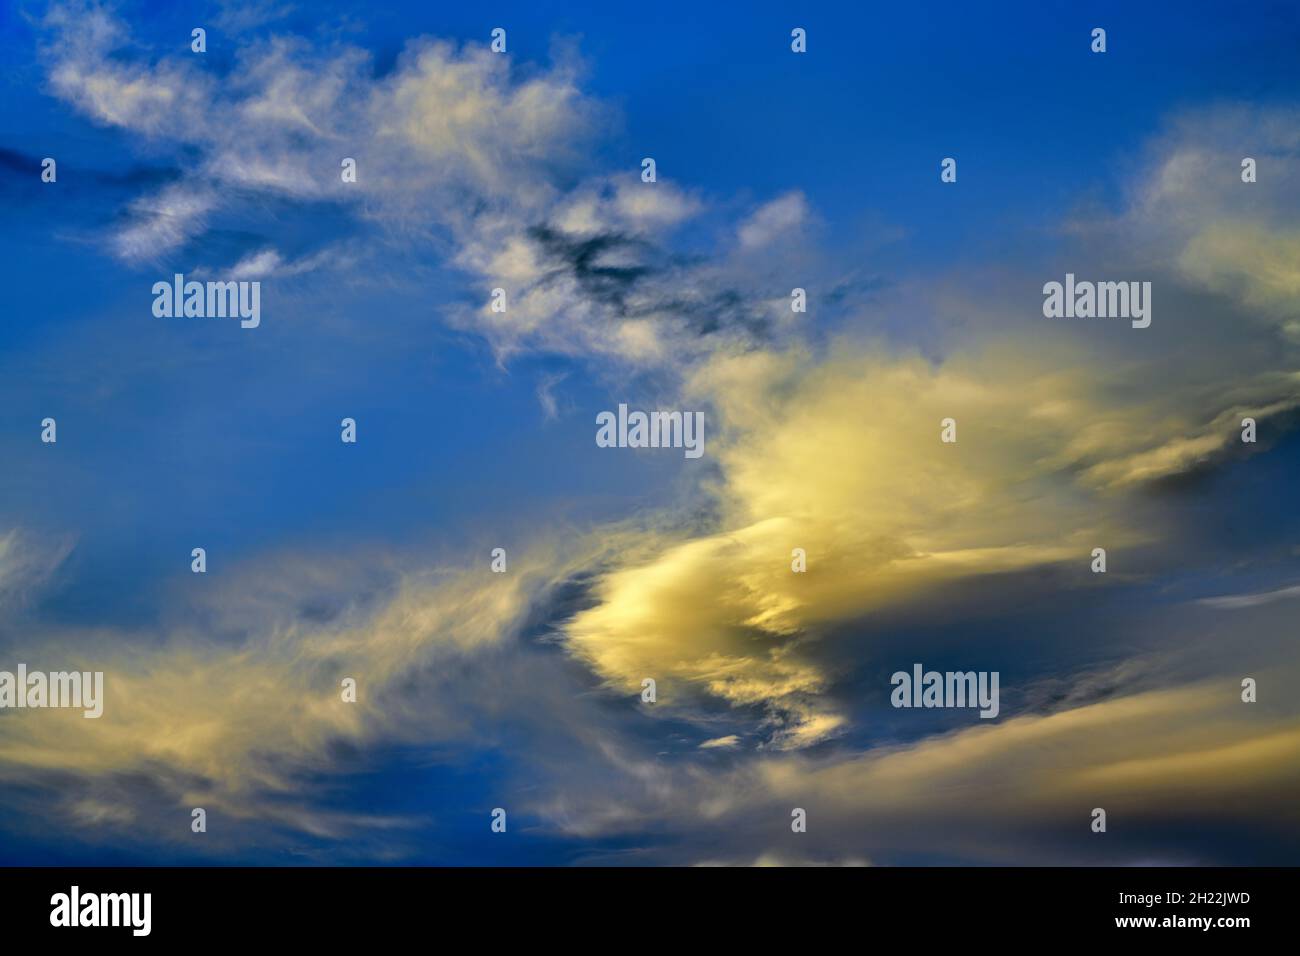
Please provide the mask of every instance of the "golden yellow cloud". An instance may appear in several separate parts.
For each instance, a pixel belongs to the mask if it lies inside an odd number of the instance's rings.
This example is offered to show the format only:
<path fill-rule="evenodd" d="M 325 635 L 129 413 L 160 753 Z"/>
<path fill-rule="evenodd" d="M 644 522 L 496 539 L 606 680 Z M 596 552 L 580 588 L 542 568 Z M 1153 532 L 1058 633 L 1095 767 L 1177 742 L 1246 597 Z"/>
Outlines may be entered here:
<path fill-rule="evenodd" d="M 12 710 L 0 724 L 0 778 L 44 770 L 67 770 L 89 775 L 163 767 L 178 777 L 190 777 L 203 792 L 187 796 L 238 815 L 254 811 L 247 798 L 258 791 L 291 790 L 295 772 L 329 765 L 330 742 L 398 738 L 413 732 L 428 742 L 471 732 L 466 717 L 432 697 L 413 718 L 392 695 L 396 687 L 435 663 L 454 670 L 459 659 L 494 646 L 512 633 L 529 606 L 529 591 L 539 567 L 520 555 L 512 575 L 495 575 L 485 568 L 404 582 L 392 599 L 362 621 L 339 627 L 294 622 L 261 631 L 237 648 L 178 637 L 158 649 L 118 635 L 99 635 L 100 655 L 52 638 L 42 641 L 39 658 L 24 661 L 33 669 L 104 671 L 103 716 L 86 720 L 79 709 Z M 343 701 L 341 681 L 345 676 L 357 680 L 357 702 Z"/>
<path fill-rule="evenodd" d="M 879 834 L 887 832 L 889 821 L 908 820 L 921 832 L 927 824 L 951 829 L 1068 823 L 1086 834 L 1093 807 L 1106 809 L 1111 825 L 1133 830 L 1141 821 L 1171 822 L 1181 818 L 1258 820 L 1262 813 L 1276 813 L 1293 823 L 1300 819 L 1293 800 L 1300 783 L 1300 716 L 1279 708 L 1241 702 L 1238 682 L 1230 677 L 1131 695 L 1043 716 L 1027 715 L 930 738 L 908 747 L 886 748 L 845 759 L 819 762 L 797 757 L 773 758 L 762 765 L 759 791 L 795 805 L 814 799 L 823 813 L 842 819 L 850 816 Z M 1275 670 L 1265 682 L 1272 687 L 1286 686 L 1294 665 Z"/>
<path fill-rule="evenodd" d="M 845 346 L 817 365 L 804 353 L 751 352 L 715 359 L 698 372 L 691 392 L 716 410 L 710 455 L 722 469 L 715 492 L 721 522 L 715 532 L 686 541 L 666 537 L 657 554 L 612 570 L 597 585 L 598 605 L 579 614 L 566 629 L 572 650 L 612 683 L 635 688 L 646 676 L 657 680 L 670 701 L 674 691 L 704 690 L 733 704 L 769 704 L 778 746 L 810 744 L 838 730 L 843 719 L 817 701 L 828 677 L 800 651 L 805 641 L 821 638 L 826 628 L 960 578 L 1066 561 L 1086 570 L 1093 547 L 1120 548 L 1141 538 L 1111 516 L 1108 502 L 1071 479 L 1062 462 L 1076 424 L 1086 423 L 1098 405 L 1080 370 L 1061 370 L 1044 357 L 1009 347 L 939 363 Z M 941 442 L 942 420 L 955 419 L 957 442 Z M 795 548 L 807 556 L 806 573 L 792 571 Z"/>

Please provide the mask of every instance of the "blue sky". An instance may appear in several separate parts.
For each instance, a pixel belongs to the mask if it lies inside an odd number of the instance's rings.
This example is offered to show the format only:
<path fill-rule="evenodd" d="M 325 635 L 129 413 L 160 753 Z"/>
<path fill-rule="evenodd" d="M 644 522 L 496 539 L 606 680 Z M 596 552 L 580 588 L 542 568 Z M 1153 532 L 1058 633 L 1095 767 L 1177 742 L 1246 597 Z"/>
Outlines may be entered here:
<path fill-rule="evenodd" d="M 1294 487 L 1300 158 L 1296 9 L 1046 4 L 876 10 L 859 6 L 498 4 L 484 9 L 267 3 L 9 3 L 0 14 L 0 194 L 7 300 L 0 331 L 0 667 L 104 670 L 107 708 L 99 723 L 43 711 L 0 712 L 0 863 L 1294 863 L 1299 717 L 1283 690 L 1300 669 L 1289 635 L 1298 565 Z M 889 675 L 913 664 L 1002 674 L 1002 715 L 892 708 Z M 617 406 L 705 411 L 706 454 L 597 447 L 594 416 Z M 1044 318 L 1041 287 L 1065 275 L 1153 283 L 1154 323 Z M 155 317 L 150 288 L 174 275 L 261 282 L 262 323 Z M 1112 807 L 1112 832 L 1088 831 L 1094 806 Z M 1238 698 L 1246 675 L 1269 689 L 1252 705 Z M 937 441 L 943 416 L 958 418 L 957 445 Z M 794 806 L 810 809 L 809 833 L 789 832 Z M 209 833 L 189 832 L 193 806 L 209 809 Z M 357 704 L 338 700 L 342 676 L 359 680 Z M 1243 156 L 1259 159 L 1259 182 L 1240 182 Z M 493 807 L 509 810 L 507 834 L 487 829 Z M 791 548 L 808 550 L 807 576 L 790 572 Z M 1259 443 L 1239 441 L 1245 415 L 1259 421 Z M 957 158 L 958 182 L 940 182 L 940 159 Z M 508 30 L 504 56 L 486 50 L 496 26 Z M 357 419 L 357 444 L 339 441 L 341 418 Z M 638 698 L 647 675 L 661 688 L 653 708 Z M 357 158 L 357 183 L 340 181 L 340 158 Z M 207 549 L 208 572 L 190 573 L 191 548 Z M 789 310 L 793 287 L 808 289 L 808 313 Z M 790 52 L 793 27 L 808 30 L 808 53 Z M 504 576 L 488 569 L 493 547 L 510 555 Z M 57 444 L 39 441 L 44 417 L 58 420 Z M 1111 560 L 1105 576 L 1088 570 L 1096 546 Z M 508 312 L 490 312 L 492 288 L 507 289 Z M 1105 54 L 1088 49 L 1095 26 L 1108 30 Z M 42 158 L 57 159 L 57 182 L 40 181 Z M 190 51 L 194 26 L 207 29 L 207 52 Z"/>

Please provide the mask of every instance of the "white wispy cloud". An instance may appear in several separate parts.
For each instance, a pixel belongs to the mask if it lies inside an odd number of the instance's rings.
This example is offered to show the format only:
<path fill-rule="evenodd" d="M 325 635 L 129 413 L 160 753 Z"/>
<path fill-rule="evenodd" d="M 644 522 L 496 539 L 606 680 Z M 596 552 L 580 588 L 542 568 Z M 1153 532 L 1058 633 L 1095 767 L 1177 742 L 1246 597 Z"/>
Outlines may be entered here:
<path fill-rule="evenodd" d="M 804 195 L 796 191 L 773 200 L 763 205 L 741 224 L 738 230 L 738 238 L 742 247 L 751 248 L 766 246 L 779 237 L 788 235 L 800 229 L 809 217 L 808 203 Z"/>
<path fill-rule="evenodd" d="M 119 228 L 110 238 L 109 247 L 118 258 L 133 264 L 158 261 L 203 232 L 209 215 L 219 204 L 216 193 L 200 184 L 172 184 L 156 194 L 137 199 L 130 206 L 127 224 Z"/>
<path fill-rule="evenodd" d="M 0 616 L 22 605 L 43 586 L 72 551 L 73 543 L 70 539 L 48 539 L 13 528 L 0 533 Z"/>
<path fill-rule="evenodd" d="M 1236 609 L 1256 607 L 1278 601 L 1300 597 L 1300 585 L 1296 585 L 1268 591 L 1244 594 L 1228 595 L 1200 599 L 1198 603 L 1207 606 L 1222 609 Z"/>

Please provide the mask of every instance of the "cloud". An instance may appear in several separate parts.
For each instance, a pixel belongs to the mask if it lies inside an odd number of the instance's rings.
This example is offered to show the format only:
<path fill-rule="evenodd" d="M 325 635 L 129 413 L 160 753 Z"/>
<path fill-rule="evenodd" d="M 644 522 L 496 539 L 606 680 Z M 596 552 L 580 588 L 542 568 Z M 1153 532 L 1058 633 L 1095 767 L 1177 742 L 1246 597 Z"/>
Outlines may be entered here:
<path fill-rule="evenodd" d="M 265 196 L 297 204 L 331 204 L 370 230 L 374 240 L 439 254 L 464 273 L 480 304 L 448 309 L 447 322 L 487 338 L 500 362 L 530 350 L 614 361 L 623 365 L 672 370 L 725 342 L 749 342 L 767 333 L 773 304 L 740 291 L 754 272 L 735 274 L 674 254 L 663 245 L 672 230 L 704 213 L 706 201 L 672 182 L 641 183 L 635 169 L 618 175 L 589 170 L 583 148 L 609 110 L 580 90 L 581 63 L 564 52 L 548 67 L 518 66 L 484 48 L 421 37 L 409 41 L 390 72 L 375 77 L 368 52 L 341 44 L 317 51 L 302 39 L 271 36 L 246 43 L 227 82 L 214 83 L 182 54 L 146 62 L 134 48 L 125 25 L 103 7 L 55 6 L 46 18 L 44 54 L 54 93 L 95 121 L 123 128 L 154 149 L 174 149 L 186 168 L 183 180 L 135 200 L 105 243 L 109 253 L 130 264 L 155 263 L 175 254 L 223 220 L 264 216 Z M 232 264 L 237 270 L 284 267 L 263 247 Z M 487 292 L 500 286 L 509 294 L 507 312 L 492 312 Z M 339 165 L 344 157 L 357 160 L 356 183 L 342 183 Z M 302 253 L 299 262 L 316 263 L 327 254 L 320 249 Z M 766 215 L 789 219 L 789 197 Z"/>
<path fill-rule="evenodd" d="M 149 64 L 133 50 L 126 26 L 103 6 L 56 3 L 44 19 L 44 53 L 52 92 L 95 121 L 125 129 L 160 147 L 197 151 L 187 182 L 136 203 L 153 214 L 147 228 L 131 225 L 111 239 L 110 251 L 129 262 L 138 260 L 152 238 L 162 239 L 161 254 L 203 231 L 212 191 L 234 187 L 301 200 L 325 200 L 353 206 L 358 216 L 402 228 L 435 223 L 445 228 L 466 230 L 485 204 L 523 216 L 539 208 L 554 194 L 547 178 L 564 165 L 558 157 L 577 148 L 596 109 L 575 87 L 576 65 L 567 62 L 517 78 L 508 60 L 483 48 L 423 40 L 412 40 L 393 72 L 375 79 L 366 52 L 346 45 L 318 52 L 301 40 L 275 37 L 254 41 L 239 51 L 239 69 L 220 85 L 184 56 L 163 57 Z M 343 185 L 339 172 L 343 157 L 358 159 L 358 182 Z"/>
<path fill-rule="evenodd" d="M 222 30 L 229 33 L 239 33 L 256 28 L 286 17 L 297 8 L 292 4 L 275 2 L 275 0 L 217 0 L 220 12 L 214 23 Z"/>
<path fill-rule="evenodd" d="M 1268 591 L 1248 594 L 1231 595 L 1200 599 L 1198 603 L 1203 605 L 1220 609 L 1237 609 L 1254 607 L 1300 596 L 1300 585 L 1297 585 Z"/>
<path fill-rule="evenodd" d="M 336 268 L 348 262 L 350 257 L 341 248 L 327 247 L 309 255 L 293 260 L 286 261 L 276 249 L 265 249 L 249 255 L 238 261 L 230 270 L 230 278 L 235 280 L 250 279 L 263 279 L 271 277 L 288 277 L 306 274 L 324 268 Z"/>
<path fill-rule="evenodd" d="M 741 224 L 738 230 L 738 238 L 742 247 L 753 248 L 765 246 L 777 239 L 799 229 L 810 216 L 807 201 L 802 192 L 792 192 L 769 202 L 760 207 L 750 218 Z"/>
<path fill-rule="evenodd" d="M 193 184 L 174 184 L 151 196 L 138 199 L 131 204 L 127 224 L 119 228 L 110 240 L 110 248 L 119 259 L 135 264 L 159 261 L 204 231 L 209 214 L 218 206 L 216 194 Z"/>
<path fill-rule="evenodd" d="M 882 864 L 931 862 L 1015 865 L 1082 864 L 1130 865 L 1159 855 L 1178 863 L 1214 864 L 1242 858 L 1236 846 L 1264 832 L 1277 849 L 1264 859 L 1286 860 L 1297 839 L 1294 795 L 1300 783 L 1300 713 L 1285 694 L 1258 704 L 1243 703 L 1235 673 L 1181 681 L 1174 670 L 1155 668 L 1147 679 L 1166 686 L 1129 686 L 1104 701 L 1077 694 L 1048 714 L 1029 713 L 930 735 L 905 743 L 881 741 L 863 748 L 831 746 L 816 752 L 758 751 L 710 768 L 678 762 L 657 766 L 659 789 L 653 795 L 622 792 L 608 799 L 595 790 L 570 797 L 564 820 L 581 820 L 585 838 L 652 832 L 661 821 L 673 820 L 673 836 L 647 857 L 648 862 L 696 861 L 701 842 L 716 847 L 714 861 L 741 862 L 760 856 L 806 860 L 861 858 Z M 1288 687 L 1300 663 L 1292 653 L 1283 663 L 1255 672 L 1261 687 Z M 808 832 L 792 836 L 788 824 L 792 807 L 806 809 Z M 1285 619 L 1272 622 L 1270 654 L 1288 643 Z M 1104 837 L 1089 830 L 1096 806 L 1107 810 L 1108 832 Z M 1194 827 L 1217 838 L 1194 845 L 1185 839 L 1186 827 Z M 1066 685 L 1093 683 L 1099 674 L 1066 675 Z"/>
<path fill-rule="evenodd" d="M 97 4 L 52 4 L 43 21 L 47 40 L 43 50 L 49 69 L 49 83 L 53 92 L 99 123 L 127 128 L 152 137 L 185 135 L 201 127 L 204 111 L 214 92 L 211 80 L 185 60 L 173 59 L 151 66 L 138 62 L 127 62 L 109 56 L 126 41 L 126 26 L 105 8 Z"/>
<path fill-rule="evenodd" d="M 613 203 L 618 216 L 623 223 L 633 228 L 654 228 L 675 225 L 695 214 L 701 206 L 698 202 L 670 185 L 654 184 L 656 188 L 648 189 L 624 183 L 616 188 Z"/>
<path fill-rule="evenodd" d="M 281 592 L 257 584 L 264 572 L 249 566 L 223 597 L 218 618 L 210 619 L 197 608 L 194 619 L 207 622 L 201 633 L 172 632 L 162 644 L 152 646 L 146 635 L 99 634 L 91 642 L 47 633 L 40 642 L 41 661 L 28 660 L 31 667 L 104 671 L 104 715 L 95 721 L 60 710 L 24 710 L 6 713 L 0 743 L 0 776 L 11 784 L 66 789 L 60 782 L 74 777 L 87 800 L 70 809 L 72 822 L 102 822 L 118 816 L 86 810 L 113 798 L 120 779 L 139 774 L 151 779 L 163 802 L 204 807 L 236 817 L 323 819 L 306 801 L 294 796 L 305 777 L 349 765 L 339 755 L 378 740 L 418 739 L 425 747 L 440 741 L 474 740 L 473 708 L 490 705 L 491 697 L 462 696 L 476 666 L 484 688 L 507 679 L 489 661 L 520 627 L 536 577 L 524 559 L 516 559 L 510 580 L 483 572 L 389 578 L 382 598 L 346 608 L 323 620 L 298 611 L 312 594 L 337 594 L 344 567 L 292 568 L 278 561 Z M 342 701 L 340 683 L 345 676 L 357 681 L 357 703 Z M 234 643 L 213 637 L 232 630 L 246 633 Z M 432 707 L 424 695 L 432 691 L 443 703 Z"/>
<path fill-rule="evenodd" d="M 482 47 L 466 47 L 459 52 L 446 42 L 417 41 L 409 46 L 397 71 L 373 95 L 379 99 L 369 106 L 379 145 L 390 145 L 422 159 L 425 176 L 446 176 L 474 187 L 476 193 L 522 200 L 531 193 L 528 172 L 545 171 L 582 136 L 592 108 L 576 88 L 574 66 L 566 64 L 513 84 L 508 60 Z M 545 187 L 539 187 L 537 198 L 545 196 Z"/>
<path fill-rule="evenodd" d="M 726 861 L 710 860 L 694 864 L 703 867 L 746 865 L 754 867 L 814 867 L 818 866 L 859 867 L 871 865 L 868 861 L 858 858 L 815 860 L 772 853 L 765 853 L 747 864 L 742 862 L 738 864 Z"/>
<path fill-rule="evenodd" d="M 1130 243 L 1171 262 L 1186 281 L 1244 302 L 1251 320 L 1282 328 L 1294 340 L 1294 303 L 1300 291 L 1300 274 L 1295 255 L 1300 236 L 1294 224 L 1300 209 L 1300 177 L 1294 160 L 1300 155 L 1300 111 L 1291 106 L 1258 107 L 1241 104 L 1226 104 L 1206 109 L 1185 111 L 1170 120 L 1148 149 L 1144 172 L 1133 187 L 1130 207 L 1115 226 L 1132 234 Z M 1256 182 L 1242 182 L 1243 160 L 1248 157 L 1256 162 Z"/>
<path fill-rule="evenodd" d="M 56 540 L 42 540 L 15 528 L 0 534 L 0 616 L 24 605 L 41 588 L 72 551 L 72 541 L 68 539 Z"/>
<path fill-rule="evenodd" d="M 537 386 L 537 398 L 543 410 L 544 420 L 553 421 L 559 417 L 559 401 L 555 394 L 555 388 L 568 376 L 564 373 L 543 375 Z"/>
<path fill-rule="evenodd" d="M 1100 337 L 1099 328 L 1005 321 L 1001 300 L 988 305 L 989 322 L 944 329 L 931 357 L 874 339 L 844 336 L 817 352 L 797 344 L 752 340 L 742 345 L 717 343 L 687 368 L 683 396 L 710 410 L 710 458 L 719 468 L 704 484 L 714 498 L 713 525 L 683 536 L 665 533 L 653 557 L 638 556 L 597 579 L 595 604 L 565 628 L 572 651 L 617 687 L 652 676 L 668 687 L 668 708 L 700 693 L 766 711 L 770 747 L 804 747 L 836 736 L 846 725 L 827 695 L 840 655 L 823 645 L 869 614 L 932 594 L 959 580 L 1051 567 L 1084 566 L 1092 549 L 1103 542 L 1112 555 L 1129 548 L 1172 545 L 1177 536 L 1145 517 L 1139 493 L 1157 482 L 1253 452 L 1239 440 L 1243 417 L 1279 422 L 1300 403 L 1300 380 L 1277 345 L 1277 326 L 1262 321 L 1224 329 L 1221 320 L 1177 287 L 1186 277 L 1156 284 L 1168 323 L 1150 336 Z M 1241 254 L 1237 265 L 1254 278 L 1228 308 L 1250 313 L 1265 306 L 1249 285 L 1280 289 L 1269 255 Z M 1145 220 L 1179 191 L 1168 183 L 1146 186 L 1124 228 L 1157 228 Z M 1169 360 L 1166 328 L 1183 330 L 1176 367 Z M 942 444 L 938 427 L 946 417 L 957 421 L 958 442 Z M 794 547 L 809 555 L 806 575 L 789 570 Z M 1107 255 L 1084 242 L 1073 254 L 1101 262 Z M 1201 234 L 1197 219 L 1179 220 L 1185 234 Z M 1107 241 L 1126 249 L 1132 241 L 1106 232 Z M 1171 238 L 1166 245 L 1177 261 L 1180 246 Z M 1186 148 L 1177 141 L 1162 145 L 1176 154 Z M 774 221 L 766 212 L 748 223 Z"/>
<path fill-rule="evenodd" d="M 365 555 L 335 566 L 300 556 L 245 570 L 236 587 L 157 632 L 39 633 L 42 654 L 108 675 L 104 718 L 29 712 L 4 716 L 0 773 L 14 793 L 79 793 L 57 807 L 77 824 L 165 831 L 143 807 L 205 804 L 242 821 L 336 840 L 360 829 L 399 834 L 412 823 L 402 815 L 335 813 L 313 797 L 308 783 L 342 777 L 387 747 L 510 749 L 531 772 L 528 808 L 553 831 L 584 836 L 635 832 L 680 839 L 728 826 L 716 859 L 769 861 L 879 859 L 916 850 L 976 860 L 1050 861 L 1053 845 L 1085 859 L 1105 852 L 1059 841 L 1098 804 L 1126 820 L 1154 821 L 1174 801 L 1182 818 L 1245 825 L 1243 807 L 1277 810 L 1278 829 L 1293 833 L 1297 726 L 1289 708 L 1241 704 L 1234 674 L 1139 688 L 1068 672 L 1045 701 L 1040 672 L 999 723 L 898 742 L 861 725 L 843 687 L 873 661 L 871 618 L 946 604 L 955 586 L 1050 571 L 1083 576 L 1092 549 L 1179 548 L 1180 532 L 1152 520 L 1140 496 L 1155 483 L 1241 454 L 1240 417 L 1281 421 L 1300 401 L 1294 358 L 1295 246 L 1294 113 L 1233 111 L 1185 118 L 1155 144 L 1122 212 L 1074 224 L 1067 269 L 1147 268 L 1157 279 L 1157 314 L 1150 333 L 1044 323 L 1035 297 L 1042 275 L 1018 275 L 987 297 L 969 273 L 921 277 L 935 332 L 917 345 L 927 312 L 901 299 L 841 302 L 853 282 L 826 280 L 817 323 L 796 320 L 770 266 L 800 242 L 813 214 L 802 191 L 787 191 L 738 221 L 689 188 L 589 168 L 583 148 L 604 109 L 580 90 L 581 65 L 569 57 L 542 68 L 426 37 L 410 41 L 390 71 L 377 75 L 365 50 L 272 37 L 251 42 L 222 83 L 176 56 L 147 60 L 104 8 L 55 6 L 45 21 L 50 90 L 94 122 L 122 129 L 152 149 L 176 149 L 184 176 L 129 203 L 106 248 L 131 265 L 174 255 L 224 217 L 276 202 L 331 205 L 405 252 L 393 271 L 427 254 L 462 271 L 468 294 L 443 317 L 487 342 L 500 362 L 526 352 L 578 356 L 597 379 L 631 391 L 630 370 L 650 372 L 654 397 L 707 411 L 708 460 L 685 478 L 681 506 L 594 528 L 565 528 L 512 555 L 509 577 Z M 236 278 L 331 274 L 347 258 L 331 238 L 298 253 L 276 233 L 227 264 Z M 11 534 L 0 538 L 0 601 L 27 593 L 59 564 Z M 809 848 L 793 854 L 753 821 L 788 829 L 789 806 L 810 808 Z M 654 717 L 619 709 L 649 676 L 659 683 Z M 1242 185 L 1232 143 L 1252 142 L 1262 180 Z M 1204 600 L 1240 609 L 1279 600 L 1287 590 Z M 547 420 L 558 416 L 557 377 L 543 376 L 536 393 Z M 858 273 L 821 249 L 812 279 Z M 359 681 L 355 706 L 338 699 L 343 676 Z M 341 158 L 358 159 L 357 183 L 339 180 Z M 1037 668 L 1056 667 L 1050 627 Z M 958 442 L 939 441 L 943 419 L 956 419 Z M 489 308 L 494 287 L 507 291 L 507 311 Z M 791 570 L 793 548 L 807 552 L 807 573 Z M 881 311 L 906 334 L 887 336 Z M 1291 679 L 1285 658 L 1271 679 Z"/>
<path fill-rule="evenodd" d="M 752 352 L 719 358 L 702 367 L 690 387 L 710 407 L 715 436 L 708 452 L 721 471 L 712 489 L 718 525 L 707 533 L 677 537 L 665 531 L 652 557 L 632 560 L 597 578 L 594 604 L 564 627 L 570 649 L 615 685 L 632 687 L 653 676 L 670 707 L 675 694 L 711 694 L 735 706 L 756 705 L 768 711 L 771 746 L 800 747 L 823 741 L 844 729 L 843 718 L 823 696 L 833 676 L 811 651 L 841 625 L 962 579 L 1059 564 L 1085 567 L 1096 541 L 1116 550 L 1142 542 L 1142 531 L 1128 527 L 1122 503 L 1088 491 L 1055 461 L 1068 439 L 1053 410 L 1072 389 L 1083 418 L 1089 413 L 1087 383 L 1065 375 L 1051 360 L 1010 346 L 935 366 L 915 356 L 887 357 L 843 343 L 820 363 L 806 353 Z M 940 441 L 941 420 L 956 418 L 958 442 Z M 807 573 L 792 571 L 792 551 L 800 547 L 807 555 Z"/>
<path fill-rule="evenodd" d="M 1073 857 L 1120 862 L 1144 842 L 1137 833 L 1117 848 L 1085 845 L 1092 807 L 1106 808 L 1111 829 L 1128 834 L 1143 826 L 1201 818 L 1247 826 L 1260 823 L 1261 814 L 1279 813 L 1271 829 L 1289 829 L 1295 815 L 1286 809 L 1300 780 L 1296 770 L 1300 747 L 1300 720 L 1292 713 L 1263 715 L 1242 704 L 1233 680 L 1127 696 L 1042 717 L 1028 716 L 931 739 L 910 747 L 879 751 L 850 759 L 769 761 L 759 771 L 759 786 L 777 802 L 809 801 L 811 821 L 818 821 L 827 835 L 813 844 L 827 844 L 830 833 L 839 847 L 852 840 L 845 831 L 871 831 L 867 844 L 880 849 L 940 850 L 992 861 L 1040 863 L 1052 860 L 1061 845 L 1074 844 Z M 1063 836 L 1073 825 L 1083 837 L 1073 841 Z"/>
<path fill-rule="evenodd" d="M 1179 259 L 1180 269 L 1211 289 L 1235 293 L 1249 305 L 1271 311 L 1279 309 L 1288 312 L 1300 295 L 1300 231 L 1275 232 L 1258 225 L 1228 224 L 1213 224 L 1200 231 L 1189 240 Z M 1287 313 L 1284 330 L 1292 337 L 1300 336 L 1300 325 Z"/>

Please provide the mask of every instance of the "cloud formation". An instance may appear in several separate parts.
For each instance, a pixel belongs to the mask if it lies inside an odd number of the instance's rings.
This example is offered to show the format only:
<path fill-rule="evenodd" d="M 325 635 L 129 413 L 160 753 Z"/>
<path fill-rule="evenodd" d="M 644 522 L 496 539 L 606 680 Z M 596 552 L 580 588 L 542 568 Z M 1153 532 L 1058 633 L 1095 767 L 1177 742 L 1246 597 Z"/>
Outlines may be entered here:
<path fill-rule="evenodd" d="M 538 529 L 499 576 L 471 561 L 391 554 L 382 539 L 338 563 L 292 549 L 244 566 L 209 605 L 191 599 L 157 628 L 91 630 L 39 621 L 31 641 L 52 666 L 105 670 L 109 694 L 101 721 L 30 711 L 2 717 L 0 775 L 20 806 L 48 800 L 77 831 L 176 843 L 166 819 L 178 809 L 202 804 L 244 826 L 229 846 L 368 835 L 361 856 L 406 859 L 421 821 L 403 813 L 340 811 L 311 787 L 335 788 L 378 754 L 407 747 L 446 767 L 472 753 L 507 754 L 523 812 L 555 836 L 638 838 L 632 859 L 680 862 L 905 861 L 919 856 L 971 862 L 1127 861 L 1166 845 L 1143 836 L 1114 851 L 1083 843 L 1092 806 L 1143 825 L 1259 826 L 1293 846 L 1299 716 L 1290 703 L 1243 707 L 1239 674 L 1154 609 L 1162 632 L 1118 662 L 1071 647 L 1057 659 L 1008 660 L 1023 676 L 995 726 L 963 726 L 953 716 L 904 734 L 873 706 L 882 672 L 952 650 L 921 625 L 963 588 L 1067 599 L 1096 583 L 1087 569 L 1093 547 L 1109 549 L 1113 581 L 1160 581 L 1200 543 L 1153 508 L 1163 483 L 1259 454 L 1239 441 L 1243 416 L 1279 432 L 1300 402 L 1296 356 L 1295 173 L 1284 172 L 1300 136 L 1295 110 L 1226 108 L 1184 114 L 1153 142 L 1120 210 L 1084 210 L 1062 226 L 1063 249 L 990 282 L 956 267 L 863 303 L 849 280 L 865 267 L 818 243 L 816 208 L 802 189 L 739 205 L 672 179 L 642 184 L 636 170 L 593 169 L 583 148 L 610 109 L 583 92 L 580 60 L 566 52 L 544 67 L 433 38 L 414 38 L 382 72 L 362 48 L 270 35 L 250 39 L 226 83 L 175 55 L 148 57 L 107 7 L 54 5 L 41 24 L 49 90 L 87 119 L 176 154 L 182 175 L 130 199 L 102 241 L 106 254 L 132 268 L 194 257 L 227 217 L 259 215 L 269 203 L 331 208 L 404 266 L 426 256 L 458 271 L 465 293 L 435 318 L 484 342 L 502 370 L 532 358 L 572 360 L 571 369 L 541 373 L 535 395 L 549 426 L 571 412 L 554 389 L 582 378 L 709 414 L 709 461 L 682 476 L 678 507 L 651 506 L 626 519 Z M 1144 332 L 1044 321 L 1037 291 L 1046 276 L 1140 266 L 1156 274 L 1156 319 Z M 201 261 L 192 272 L 331 283 L 367 255 L 326 235 L 296 246 L 274 221 L 222 261 Z M 0 610 L 26 602 L 69 552 L 23 531 L 0 536 Z M 1261 681 L 1286 687 L 1300 662 L 1270 618 Z M 1202 602 L 1252 613 L 1295 591 L 1286 585 Z M 808 261 L 813 316 L 791 311 L 787 263 Z M 1250 142 L 1266 178 L 1245 188 L 1228 142 Z M 807 844 L 789 845 L 789 808 L 809 808 Z M 962 650 L 997 662 L 1007 645 L 969 638 Z M 227 28 L 276 22 L 283 12 L 266 4 Z M 888 628 L 919 637 L 904 662 Z M 660 688 L 652 711 L 637 702 L 644 677 Z M 357 183 L 340 182 L 342 158 L 358 160 Z M 358 680 L 357 704 L 340 700 L 342 678 Z M 507 311 L 490 309 L 491 289 L 506 291 Z M 957 442 L 940 441 L 943 420 L 955 419 Z M 1171 664 L 1194 643 L 1198 666 Z M 1061 620 L 1030 617 L 1049 636 Z"/>

